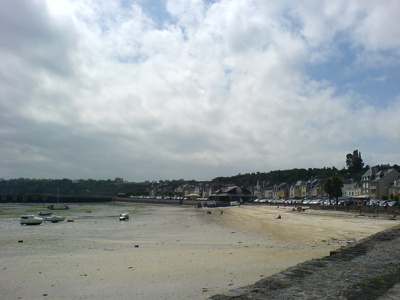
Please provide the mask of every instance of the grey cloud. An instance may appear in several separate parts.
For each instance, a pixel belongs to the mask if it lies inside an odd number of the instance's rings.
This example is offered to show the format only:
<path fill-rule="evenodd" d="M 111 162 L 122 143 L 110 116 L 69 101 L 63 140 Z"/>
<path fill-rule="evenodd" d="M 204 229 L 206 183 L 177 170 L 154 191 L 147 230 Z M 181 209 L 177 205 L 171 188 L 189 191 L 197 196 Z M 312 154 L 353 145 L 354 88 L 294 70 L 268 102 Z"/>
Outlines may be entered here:
<path fill-rule="evenodd" d="M 27 62 L 33 66 L 39 74 L 42 71 L 47 71 L 60 76 L 70 75 L 73 71 L 69 52 L 75 43 L 74 28 L 72 23 L 65 23 L 52 19 L 48 12 L 45 3 L 40 1 L 29 1 L 17 0 L 15 1 L 2 1 L 0 4 L 1 15 L 0 22 L 0 43 L 2 51 L 6 51 L 16 58 L 22 59 L 26 67 Z"/>
<path fill-rule="evenodd" d="M 179 9 L 179 1 L 170 2 L 169 9 L 176 19 L 172 21 L 163 15 L 163 22 L 152 22 L 158 15 L 146 15 L 137 2 L 123 7 L 106 1 L 66 2 L 69 6 L 66 14 L 58 6 L 62 2 L 18 1 L 14 7 L 3 1 L 0 5 L 7 17 L 0 19 L 1 31 L 0 107 L 1 121 L 0 177 L 112 178 L 121 177 L 130 180 L 151 180 L 179 178 L 210 179 L 214 177 L 249 172 L 300 167 L 344 166 L 344 154 L 360 147 L 366 158 L 369 149 L 376 154 L 379 149 L 367 145 L 372 141 L 389 141 L 383 157 L 394 163 L 399 155 L 387 149 L 399 149 L 399 130 L 385 131 L 386 127 L 399 128 L 397 112 L 400 98 L 395 98 L 384 108 L 367 101 L 355 92 L 340 95 L 336 93 L 338 83 L 318 81 L 310 77 L 305 65 L 311 61 L 318 65 L 317 57 L 329 62 L 337 49 L 337 34 L 342 33 L 354 57 L 365 50 L 350 46 L 358 44 L 353 26 L 357 11 L 368 11 L 356 4 L 337 3 L 328 5 L 317 1 L 310 7 L 301 7 L 290 2 L 240 1 L 220 1 L 212 3 L 200 3 L 201 12 L 188 5 L 184 11 Z M 354 68 L 353 73 L 365 76 L 359 69 Z M 389 56 L 396 57 L 397 47 Z M 373 27 L 362 27 L 368 33 Z M 336 61 L 347 64 L 338 56 Z"/>

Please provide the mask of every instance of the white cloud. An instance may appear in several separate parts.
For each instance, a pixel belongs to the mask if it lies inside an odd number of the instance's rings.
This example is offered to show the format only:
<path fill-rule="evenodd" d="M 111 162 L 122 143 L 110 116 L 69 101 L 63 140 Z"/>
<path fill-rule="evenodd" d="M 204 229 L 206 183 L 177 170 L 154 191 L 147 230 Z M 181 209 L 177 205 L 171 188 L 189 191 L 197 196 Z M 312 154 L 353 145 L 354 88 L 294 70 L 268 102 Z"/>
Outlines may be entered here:
<path fill-rule="evenodd" d="M 400 42 L 398 38 L 400 31 L 398 17 L 400 13 L 400 7 L 398 1 L 390 0 L 385 2 L 383 6 L 381 1 L 372 1 L 365 3 L 365 8 L 359 24 L 355 30 L 354 35 L 356 42 L 365 47 L 369 51 L 393 50 L 398 56 L 399 54 Z"/>
<path fill-rule="evenodd" d="M 398 26 L 392 26 L 400 6 L 393 0 L 387 6 L 373 0 L 367 5 L 360 1 L 310 2 L 306 5 L 293 1 L 272 2 L 258 1 L 167 1 L 162 23 L 157 15 L 150 15 L 143 2 L 126 2 L 124 8 L 114 1 L 37 1 L 16 1 L 16 7 L 1 1 L 0 8 L 8 18 L 1 18 L 1 40 L 0 99 L 2 135 L 5 145 L 0 152 L 0 177 L 15 177 L 124 178 L 134 180 L 173 178 L 211 179 L 221 175 L 299 167 L 344 166 L 345 154 L 363 146 L 362 152 L 373 157 L 380 148 L 368 146 L 371 140 L 388 141 L 390 149 L 399 148 L 399 122 L 397 116 L 400 106 L 400 97 L 395 97 L 384 107 L 368 103 L 355 93 L 338 95 L 339 83 L 319 81 L 309 76 L 306 65 L 342 60 L 341 45 L 346 44 L 353 58 L 351 71 L 367 78 L 369 66 L 380 69 L 376 62 L 381 59 L 396 61 L 399 53 Z M 395 152 L 385 149 L 382 160 L 367 163 L 398 163 L 399 155 Z M 378 83 L 385 86 L 386 80 Z"/>

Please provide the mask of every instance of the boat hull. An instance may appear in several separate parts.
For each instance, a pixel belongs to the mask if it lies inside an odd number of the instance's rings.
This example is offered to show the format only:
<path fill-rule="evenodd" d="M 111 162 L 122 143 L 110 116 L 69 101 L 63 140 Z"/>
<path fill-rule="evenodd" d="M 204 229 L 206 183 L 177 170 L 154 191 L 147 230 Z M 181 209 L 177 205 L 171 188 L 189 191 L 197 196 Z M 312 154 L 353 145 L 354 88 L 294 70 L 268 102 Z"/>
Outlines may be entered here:
<path fill-rule="evenodd" d="M 31 215 L 32 216 L 22 216 L 20 220 L 20 224 L 23 225 L 39 225 L 43 223 L 43 218 Z"/>
<path fill-rule="evenodd" d="M 49 205 L 47 208 L 51 210 L 65 210 L 69 209 L 69 206 L 65 205 Z"/>
<path fill-rule="evenodd" d="M 65 217 L 57 216 L 50 216 L 52 217 L 48 217 L 44 218 L 44 221 L 49 222 L 55 223 L 60 222 L 65 220 Z"/>
<path fill-rule="evenodd" d="M 52 214 L 52 212 L 41 212 L 40 211 L 39 216 L 51 216 Z"/>
<path fill-rule="evenodd" d="M 119 217 L 120 222 L 121 221 L 125 221 L 129 220 L 129 213 L 123 213 L 125 214 L 121 214 Z"/>
<path fill-rule="evenodd" d="M 21 225 L 33 226 L 42 224 L 44 222 L 21 222 Z"/>

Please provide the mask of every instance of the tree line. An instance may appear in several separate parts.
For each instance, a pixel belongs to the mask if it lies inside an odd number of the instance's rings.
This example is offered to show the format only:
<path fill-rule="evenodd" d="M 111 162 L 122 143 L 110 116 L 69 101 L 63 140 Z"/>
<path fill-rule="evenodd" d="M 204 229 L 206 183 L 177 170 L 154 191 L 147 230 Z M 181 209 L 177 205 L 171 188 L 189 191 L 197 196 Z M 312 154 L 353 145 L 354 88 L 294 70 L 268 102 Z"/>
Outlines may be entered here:
<path fill-rule="evenodd" d="M 240 186 L 251 187 L 262 181 L 276 183 L 284 183 L 291 184 L 300 180 L 305 181 L 315 178 L 326 180 L 338 177 L 342 182 L 346 180 L 352 179 L 360 182 L 361 176 L 369 169 L 369 165 L 365 166 L 360 153 L 357 149 L 346 155 L 346 167 L 340 170 L 334 167 L 330 167 L 301 169 L 277 170 L 263 173 L 259 172 L 244 174 L 240 174 L 229 177 L 218 177 L 208 181 L 184 180 L 185 179 L 160 181 L 156 183 L 148 181 L 142 182 L 127 182 L 120 178 L 104 180 L 84 179 L 77 180 L 63 179 L 30 179 L 24 178 L 5 180 L 0 180 L 0 194 L 30 194 L 47 195 L 84 196 L 114 196 L 120 193 L 124 193 L 128 195 L 148 195 L 151 189 L 156 185 L 163 194 L 173 193 L 176 188 L 184 184 L 193 185 L 223 185 L 230 184 Z M 397 164 L 392 167 L 400 172 L 400 168 Z M 339 184 L 337 178 L 332 182 Z M 331 191 L 328 194 L 336 197 Z M 335 190 L 339 190 L 336 185 Z"/>

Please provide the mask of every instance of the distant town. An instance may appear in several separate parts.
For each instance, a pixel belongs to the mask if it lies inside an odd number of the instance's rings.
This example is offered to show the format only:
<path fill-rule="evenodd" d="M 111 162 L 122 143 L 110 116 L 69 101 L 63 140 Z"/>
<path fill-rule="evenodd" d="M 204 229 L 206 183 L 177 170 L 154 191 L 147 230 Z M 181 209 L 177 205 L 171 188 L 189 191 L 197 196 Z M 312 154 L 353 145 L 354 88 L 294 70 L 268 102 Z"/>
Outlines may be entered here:
<path fill-rule="evenodd" d="M 339 170 L 334 167 L 324 168 L 281 170 L 262 173 L 239 174 L 231 177 L 219 177 L 209 181 L 183 180 L 185 179 L 173 180 L 148 181 L 138 183 L 125 181 L 121 178 L 102 180 L 38 179 L 32 179 L 22 178 L 6 180 L 0 180 L 0 194 L 3 200 L 8 199 L 6 195 L 40 195 L 88 197 L 125 197 L 171 199 L 182 199 L 193 198 L 205 200 L 268 202 L 284 199 L 300 200 L 309 200 L 319 204 L 326 204 L 334 202 L 344 205 L 355 201 L 380 200 L 391 205 L 398 205 L 400 193 L 400 167 L 396 165 L 383 164 L 374 166 L 365 166 L 359 151 L 354 149 L 353 153 L 346 154 L 346 168 Z"/>

